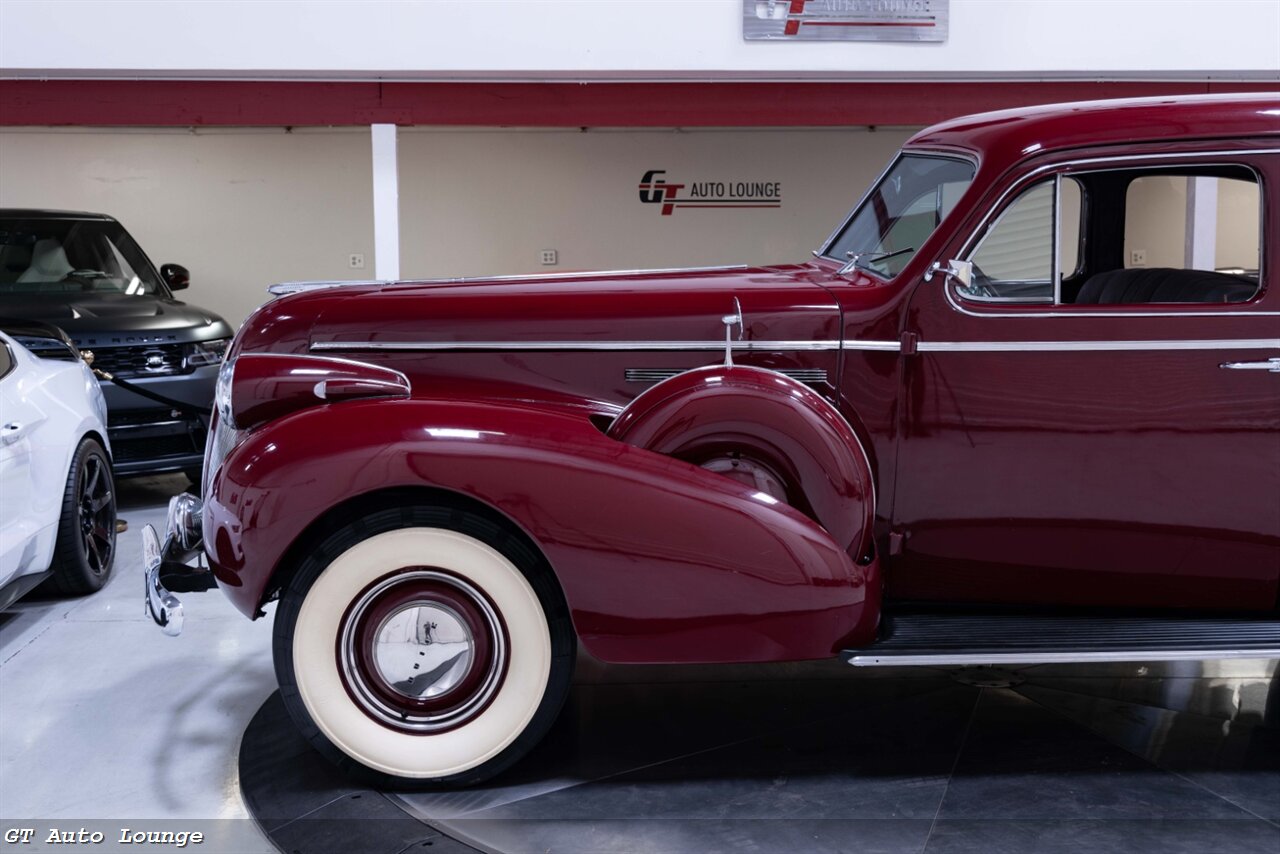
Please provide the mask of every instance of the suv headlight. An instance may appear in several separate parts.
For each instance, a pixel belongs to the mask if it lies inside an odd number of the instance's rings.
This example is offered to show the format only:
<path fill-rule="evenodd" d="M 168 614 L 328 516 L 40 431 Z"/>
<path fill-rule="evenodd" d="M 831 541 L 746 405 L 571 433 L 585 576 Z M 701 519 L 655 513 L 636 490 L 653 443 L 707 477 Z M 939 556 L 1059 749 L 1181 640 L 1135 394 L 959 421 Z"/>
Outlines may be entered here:
<path fill-rule="evenodd" d="M 221 363 L 231 340 L 225 338 L 193 343 L 187 346 L 186 363 L 189 368 L 202 367 Z"/>

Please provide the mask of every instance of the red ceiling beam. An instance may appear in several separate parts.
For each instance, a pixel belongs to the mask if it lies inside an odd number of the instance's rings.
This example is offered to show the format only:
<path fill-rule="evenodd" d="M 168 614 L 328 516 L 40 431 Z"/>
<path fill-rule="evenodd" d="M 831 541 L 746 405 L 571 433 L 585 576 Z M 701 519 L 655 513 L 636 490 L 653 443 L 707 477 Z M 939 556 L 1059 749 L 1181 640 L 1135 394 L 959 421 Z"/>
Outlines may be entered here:
<path fill-rule="evenodd" d="M 966 113 L 1063 101 L 1139 96 L 1275 89 L 1275 83 L 1115 82 L 700 82 L 575 83 L 202 81 L 128 80 L 8 80 L 0 80 L 0 126 L 315 126 L 390 123 L 427 126 L 646 127 L 922 125 Z"/>

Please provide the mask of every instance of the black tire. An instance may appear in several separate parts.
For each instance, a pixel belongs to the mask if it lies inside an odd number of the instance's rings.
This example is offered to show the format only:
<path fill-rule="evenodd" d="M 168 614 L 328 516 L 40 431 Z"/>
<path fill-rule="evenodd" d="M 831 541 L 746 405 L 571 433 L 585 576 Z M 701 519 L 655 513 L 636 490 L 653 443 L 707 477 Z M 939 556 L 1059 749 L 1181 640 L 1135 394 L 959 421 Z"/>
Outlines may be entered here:
<path fill-rule="evenodd" d="M 281 595 L 274 626 L 273 653 L 282 699 L 302 735 L 330 761 L 362 780 L 379 787 L 412 788 L 471 785 L 490 778 L 511 766 L 541 740 L 560 712 L 569 689 L 575 661 L 576 639 L 563 595 L 549 565 L 536 549 L 505 522 L 456 506 L 420 505 L 376 510 L 327 534 L 306 554 Z M 426 711 L 411 719 L 403 709 L 424 699 L 405 700 L 391 710 L 401 716 L 391 722 L 367 692 L 410 684 L 421 674 L 428 689 L 444 683 L 431 683 L 458 655 L 424 672 L 396 681 L 380 657 L 384 643 L 422 656 L 438 624 L 426 621 L 437 605 L 423 602 L 443 589 L 472 608 L 488 608 L 497 618 L 493 647 L 510 646 L 501 666 L 481 654 L 485 629 L 464 634 L 462 675 L 438 697 L 458 692 L 458 707 L 471 709 L 446 728 Z M 418 639 L 387 641 L 388 624 L 409 613 L 397 629 L 416 624 Z M 441 756 L 454 754 L 474 750 L 474 761 L 449 764 Z M 474 679 L 495 682 L 486 698 L 467 685 Z M 470 587 L 471 599 L 449 586 L 455 583 Z M 448 556 L 452 544 L 465 551 L 460 559 Z M 492 741 L 495 730 L 510 741 Z M 440 731 L 409 728 L 439 726 Z M 378 613 L 383 618 L 370 633 Z M 470 554 L 480 555 L 472 566 Z"/>
<path fill-rule="evenodd" d="M 202 489 L 202 468 L 191 468 L 183 470 L 183 473 L 190 483 L 190 485 L 186 491 L 191 493 L 199 497 Z"/>
<path fill-rule="evenodd" d="M 113 569 L 116 548 L 116 501 L 110 460 L 103 446 L 95 439 L 86 437 L 82 440 L 73 457 L 64 493 L 50 581 L 54 590 L 65 595 L 83 595 L 95 592 L 105 585 Z"/>

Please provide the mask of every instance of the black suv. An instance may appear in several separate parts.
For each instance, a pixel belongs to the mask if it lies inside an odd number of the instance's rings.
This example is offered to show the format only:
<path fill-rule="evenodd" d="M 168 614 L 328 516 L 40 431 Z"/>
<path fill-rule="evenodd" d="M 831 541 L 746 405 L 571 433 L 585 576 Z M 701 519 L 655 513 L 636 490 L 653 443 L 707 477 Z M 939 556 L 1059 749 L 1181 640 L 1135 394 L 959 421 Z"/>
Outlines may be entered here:
<path fill-rule="evenodd" d="M 176 264 L 164 264 L 158 271 L 122 226 L 111 217 L 93 213 L 0 209 L 0 316 L 43 321 L 61 327 L 81 350 L 93 351 L 93 366 L 149 391 L 188 405 L 183 410 L 153 401 L 105 380 L 102 385 L 108 408 L 108 430 L 118 475 L 182 471 L 198 484 L 207 424 L 193 411 L 211 408 L 218 369 L 233 329 L 216 314 L 174 299 L 171 292 L 188 287 L 188 270 Z M 52 358 L 65 354 L 65 348 L 46 338 L 25 339 L 20 341 L 39 356 L 44 349 Z"/>

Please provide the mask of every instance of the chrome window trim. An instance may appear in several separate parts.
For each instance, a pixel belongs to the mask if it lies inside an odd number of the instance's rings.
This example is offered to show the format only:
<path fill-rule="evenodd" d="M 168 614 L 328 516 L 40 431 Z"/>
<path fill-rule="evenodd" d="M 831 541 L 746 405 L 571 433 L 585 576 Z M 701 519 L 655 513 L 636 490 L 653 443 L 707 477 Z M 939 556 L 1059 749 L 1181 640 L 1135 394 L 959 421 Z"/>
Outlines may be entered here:
<path fill-rule="evenodd" d="M 1037 297 L 991 297 L 979 295 L 966 296 L 961 297 L 967 302 L 973 302 L 989 304 L 1011 304 L 1034 305 L 1054 305 L 1053 296 Z M 1044 280 L 1043 285 L 1050 285 L 1049 280 Z M 1032 284 L 1032 282 L 1023 281 L 1019 284 Z"/>
<path fill-rule="evenodd" d="M 812 251 L 815 256 L 840 264 L 844 262 L 827 254 L 835 240 L 849 225 L 854 217 L 867 201 L 872 193 L 881 183 L 887 174 L 906 156 L 915 155 L 963 161 L 974 166 L 974 176 L 965 192 L 972 188 L 981 165 L 980 159 L 970 153 L 945 149 L 923 148 L 901 148 L 891 159 L 889 163 L 869 186 L 857 202 L 818 250 Z M 887 278 L 876 276 L 884 281 L 890 281 L 897 276 Z M 934 234 L 941 225 L 941 220 L 930 235 Z"/>
<path fill-rule="evenodd" d="M 1061 200 L 1062 172 L 1058 172 L 1054 175 L 1052 211 L 1051 220 L 1052 239 L 1051 277 L 1053 292 L 1053 304 L 1061 305 L 1061 285 L 1062 281 L 1060 252 Z"/>
<path fill-rule="evenodd" d="M 1219 157 L 1239 157 L 1274 154 L 1280 154 L 1280 148 L 1248 148 L 1237 150 L 1218 150 L 1124 155 L 1068 160 L 1044 165 L 1030 171 L 998 197 L 968 236 L 957 257 L 969 258 L 984 235 L 994 211 L 999 210 L 1013 192 L 1022 192 L 1044 173 L 1053 170 L 1064 172 L 1084 166 L 1145 161 L 1184 160 Z M 1194 303 L 1172 304 L 1170 309 L 1143 312 L 1125 311 L 1099 311 L 1075 309 L 1066 311 L 984 312 L 967 310 L 956 298 L 954 284 L 949 282 L 943 288 L 947 301 L 953 309 L 968 316 L 988 318 L 1015 317 L 1128 317 L 1279 316 L 1280 312 L 1258 312 L 1240 308 L 1212 311 L 1183 311 L 1180 306 L 1199 305 Z M 1265 217 L 1266 209 L 1263 177 L 1252 165 L 1237 163 L 1214 163 L 1204 162 L 1204 166 L 1242 166 L 1254 173 L 1260 190 L 1259 279 L 1258 293 L 1263 290 L 1265 280 Z M 1251 301 L 1234 305 L 1242 307 L 1250 305 Z M 1105 169 L 1087 171 L 1119 171 Z"/>
<path fill-rule="evenodd" d="M 985 318 L 1042 318 L 1055 317 L 1084 318 L 1165 317 L 1280 317 L 1280 311 L 1245 311 L 1241 310 L 1195 311 L 1168 310 L 1162 311 L 1095 311 L 1090 309 L 1067 311 L 981 312 L 967 309 L 954 298 L 952 286 L 948 285 L 944 289 L 947 302 L 959 313 L 974 317 Z M 1200 305 L 1195 303 L 1170 304 L 1170 305 L 1185 306 Z M 1238 306 L 1245 306 L 1249 303 L 1237 303 Z"/>

